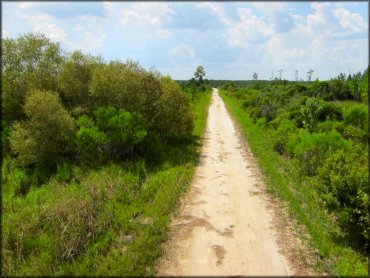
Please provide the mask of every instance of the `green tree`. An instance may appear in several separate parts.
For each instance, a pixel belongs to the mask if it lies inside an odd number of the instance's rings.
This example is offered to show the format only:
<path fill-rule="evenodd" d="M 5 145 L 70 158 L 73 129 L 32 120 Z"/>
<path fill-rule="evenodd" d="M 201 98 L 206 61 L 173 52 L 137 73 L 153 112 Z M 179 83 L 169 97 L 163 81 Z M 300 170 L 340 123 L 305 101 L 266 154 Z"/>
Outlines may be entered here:
<path fill-rule="evenodd" d="M 88 110 L 89 102 L 88 104 L 89 96 L 89 88 L 90 82 L 92 78 L 92 74 L 94 69 L 102 65 L 102 60 L 98 56 L 98 58 L 86 55 L 79 51 L 74 51 L 66 60 L 62 65 L 58 83 L 61 96 L 64 100 L 64 102 L 68 108 L 77 112 L 81 110 L 85 112 Z"/>
<path fill-rule="evenodd" d="M 27 91 L 35 89 L 42 90 L 53 91 L 57 91 L 57 79 L 63 59 L 60 47 L 58 43 L 51 42 L 48 38 L 41 34 L 27 34 L 15 39 L 2 39 L 2 86 L 3 84 L 2 99 L 3 117 L 7 120 L 12 121 L 20 119 L 24 116 L 23 112 L 21 108 Z"/>
<path fill-rule="evenodd" d="M 10 144 L 12 152 L 17 156 L 17 160 L 19 164 L 25 166 L 37 163 L 46 163 L 53 165 L 61 159 L 63 154 L 70 150 L 70 144 L 74 134 L 75 127 L 74 120 L 63 106 L 57 93 L 52 92 L 35 90 L 27 94 L 25 101 L 24 110 L 27 120 L 15 123 L 12 127 L 10 138 Z"/>
<path fill-rule="evenodd" d="M 202 67 L 201 65 L 197 67 L 195 72 L 194 74 L 195 78 L 199 84 L 203 83 L 203 79 L 205 75 L 205 71 L 203 65 Z"/>
<path fill-rule="evenodd" d="M 98 67 L 94 69 L 90 86 L 90 94 L 94 109 L 110 106 L 120 109 L 124 109 L 129 112 L 140 114 L 143 118 L 148 131 L 153 132 L 161 137 L 174 136 L 180 136 L 191 133 L 192 119 L 190 104 L 186 95 L 178 84 L 169 78 L 165 77 L 161 77 L 159 73 L 153 72 L 147 72 L 136 63 L 130 62 L 125 63 L 113 62 Z"/>
<path fill-rule="evenodd" d="M 158 119 L 158 129 L 159 133 L 163 136 L 183 136 L 190 135 L 192 131 L 193 127 L 193 117 L 189 101 L 185 93 L 181 90 L 180 86 L 169 77 L 162 77 L 160 81 L 161 81 L 162 94 L 160 99 L 159 106 L 160 107 Z"/>

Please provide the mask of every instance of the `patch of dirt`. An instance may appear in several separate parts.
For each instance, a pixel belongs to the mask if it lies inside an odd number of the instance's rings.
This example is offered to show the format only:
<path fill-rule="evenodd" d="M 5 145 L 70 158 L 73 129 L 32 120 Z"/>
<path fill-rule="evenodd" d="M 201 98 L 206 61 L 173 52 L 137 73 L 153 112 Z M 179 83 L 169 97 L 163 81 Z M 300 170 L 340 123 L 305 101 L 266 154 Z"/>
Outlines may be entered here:
<path fill-rule="evenodd" d="M 217 259 L 216 264 L 217 266 L 221 264 L 222 264 L 224 258 L 226 253 L 225 249 L 220 245 L 213 245 L 212 247 L 216 255 Z"/>

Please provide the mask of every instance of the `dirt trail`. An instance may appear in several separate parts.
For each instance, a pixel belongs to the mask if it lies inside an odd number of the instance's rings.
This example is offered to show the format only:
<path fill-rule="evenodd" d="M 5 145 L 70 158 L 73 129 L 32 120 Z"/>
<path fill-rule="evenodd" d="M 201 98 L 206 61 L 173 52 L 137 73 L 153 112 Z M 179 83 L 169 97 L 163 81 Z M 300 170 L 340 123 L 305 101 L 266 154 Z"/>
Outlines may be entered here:
<path fill-rule="evenodd" d="M 216 89 L 214 88 L 211 105 L 209 109 L 207 126 L 200 164 L 197 169 L 189 194 L 183 204 L 180 214 L 171 224 L 172 233 L 166 245 L 167 254 L 158 265 L 157 275 L 292 275 L 293 271 L 287 260 L 279 251 L 279 247 L 277 243 L 277 234 L 273 227 L 273 218 L 271 209 L 267 209 L 267 202 L 263 185 L 250 158 L 251 154 L 246 152 L 238 137 L 238 133 Z"/>

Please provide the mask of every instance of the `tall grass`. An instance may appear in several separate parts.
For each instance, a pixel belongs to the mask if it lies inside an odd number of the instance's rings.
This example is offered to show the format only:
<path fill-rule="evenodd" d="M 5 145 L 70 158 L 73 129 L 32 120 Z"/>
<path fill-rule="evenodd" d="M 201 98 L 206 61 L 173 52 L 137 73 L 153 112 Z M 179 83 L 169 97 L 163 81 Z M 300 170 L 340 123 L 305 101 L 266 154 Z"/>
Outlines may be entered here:
<path fill-rule="evenodd" d="M 170 216 L 177 208 L 180 195 L 185 191 L 191 182 L 198 157 L 205 125 L 210 93 L 204 93 L 194 104 L 195 117 L 193 139 L 180 144 L 169 147 L 169 152 L 163 161 L 155 167 L 149 167 L 143 158 L 105 165 L 99 169 L 84 169 L 66 163 L 59 165 L 57 173 L 46 183 L 39 186 L 32 185 L 22 169 L 9 166 L 10 160 L 5 158 L 2 170 L 3 188 L 6 188 L 6 196 L 3 200 L 2 215 L 2 271 L 4 275 L 104 275 L 120 276 L 127 275 L 153 275 L 155 262 L 162 254 L 161 243 L 166 240 Z M 16 194 L 16 190 L 25 182 L 30 185 L 27 195 Z"/>
<path fill-rule="evenodd" d="M 324 209 L 319 205 L 317 201 L 319 197 L 317 192 L 312 186 L 309 179 L 300 177 L 298 169 L 299 166 L 275 152 L 273 146 L 273 133 L 263 124 L 253 122 L 238 100 L 221 93 L 221 96 L 225 102 L 228 109 L 239 124 L 244 135 L 257 159 L 265 178 L 269 193 L 287 203 L 292 216 L 297 219 L 300 224 L 306 226 L 310 235 L 309 244 L 319 253 L 315 265 L 319 273 L 326 272 L 335 275 L 367 275 L 367 266 L 366 258 L 352 250 L 347 244 L 339 239 L 338 234 L 340 233 L 339 229 L 326 213 Z"/>

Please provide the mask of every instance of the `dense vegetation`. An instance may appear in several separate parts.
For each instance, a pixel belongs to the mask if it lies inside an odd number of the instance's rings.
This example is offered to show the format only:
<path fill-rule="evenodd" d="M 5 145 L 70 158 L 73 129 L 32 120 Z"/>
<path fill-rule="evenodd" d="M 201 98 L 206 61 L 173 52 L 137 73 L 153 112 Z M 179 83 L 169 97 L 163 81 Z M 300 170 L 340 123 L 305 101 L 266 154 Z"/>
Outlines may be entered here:
<path fill-rule="evenodd" d="M 2 68 L 2 222 L 1 267 L 4 275 L 134 275 L 153 274 L 155 261 L 161 254 L 161 244 L 166 238 L 168 222 L 181 194 L 190 182 L 198 156 L 200 141 L 205 125 L 206 111 L 210 98 L 210 89 L 199 79 L 191 86 L 185 83 L 181 86 L 170 78 L 153 71 L 147 71 L 134 62 L 105 61 L 100 57 L 86 55 L 79 51 L 64 53 L 58 44 L 39 34 L 28 34 L 15 39 L 3 39 Z"/>
<path fill-rule="evenodd" d="M 290 82 L 279 80 L 268 82 L 253 81 L 242 86 L 228 82 L 222 85 L 223 96 L 230 110 L 240 123 L 254 152 L 259 159 L 262 168 L 266 175 L 270 191 L 287 201 L 294 215 L 307 227 L 312 239 L 311 243 L 324 260 L 316 263 L 325 271 L 333 274 L 350 275 L 357 274 L 366 275 L 367 269 L 366 257 L 370 252 L 369 179 L 369 140 L 368 85 L 369 81 L 368 70 L 348 77 L 343 74 L 329 81 L 302 82 Z"/>

